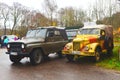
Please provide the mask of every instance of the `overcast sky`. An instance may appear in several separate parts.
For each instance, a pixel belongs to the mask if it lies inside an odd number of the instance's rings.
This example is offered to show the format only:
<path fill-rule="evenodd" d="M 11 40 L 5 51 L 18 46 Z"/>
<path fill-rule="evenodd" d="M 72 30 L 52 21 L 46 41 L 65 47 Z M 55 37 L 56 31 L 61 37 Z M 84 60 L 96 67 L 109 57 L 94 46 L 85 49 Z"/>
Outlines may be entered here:
<path fill-rule="evenodd" d="M 62 8 L 70 6 L 77 8 L 81 8 L 86 9 L 90 6 L 91 3 L 91 5 L 95 3 L 96 0 L 56 0 L 58 7 L 58 8 Z M 36 9 L 42 10 L 42 5 L 44 2 L 44 0 L 0 0 L 0 2 L 3 2 L 9 5 L 12 5 L 13 2 L 18 2 L 26 6 L 31 8 Z"/>

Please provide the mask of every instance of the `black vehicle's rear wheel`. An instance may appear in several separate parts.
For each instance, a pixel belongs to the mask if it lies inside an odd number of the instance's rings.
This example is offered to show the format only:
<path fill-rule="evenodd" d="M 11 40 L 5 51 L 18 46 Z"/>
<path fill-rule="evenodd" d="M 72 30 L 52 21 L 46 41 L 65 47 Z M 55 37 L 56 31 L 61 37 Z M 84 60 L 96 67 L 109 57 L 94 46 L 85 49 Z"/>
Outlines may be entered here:
<path fill-rule="evenodd" d="M 63 56 L 61 51 L 57 52 L 59 58 L 62 58 Z"/>
<path fill-rule="evenodd" d="M 42 54 L 41 50 L 37 49 L 33 51 L 30 56 L 30 60 L 31 64 L 36 65 L 42 62 L 43 58 L 43 54 Z"/>
<path fill-rule="evenodd" d="M 9 55 L 10 60 L 15 63 L 19 63 L 22 58 L 19 56 L 17 56 Z"/>
<path fill-rule="evenodd" d="M 66 55 L 66 56 L 68 60 L 68 61 L 72 62 L 74 58 L 74 55 Z"/>

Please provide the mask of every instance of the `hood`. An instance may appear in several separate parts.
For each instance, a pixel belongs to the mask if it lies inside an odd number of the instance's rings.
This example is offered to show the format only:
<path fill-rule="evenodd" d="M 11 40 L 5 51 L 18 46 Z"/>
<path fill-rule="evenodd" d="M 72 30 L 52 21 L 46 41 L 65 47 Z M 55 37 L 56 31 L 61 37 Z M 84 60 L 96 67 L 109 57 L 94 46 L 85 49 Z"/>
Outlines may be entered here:
<path fill-rule="evenodd" d="M 79 42 L 86 41 L 90 43 L 93 43 L 97 41 L 99 37 L 98 35 L 77 35 L 77 37 L 72 41 L 76 42 Z"/>
<path fill-rule="evenodd" d="M 42 38 L 25 38 L 25 39 L 13 41 L 8 42 L 11 43 L 22 43 L 26 44 L 30 43 L 43 42 L 44 42 L 44 39 Z"/>

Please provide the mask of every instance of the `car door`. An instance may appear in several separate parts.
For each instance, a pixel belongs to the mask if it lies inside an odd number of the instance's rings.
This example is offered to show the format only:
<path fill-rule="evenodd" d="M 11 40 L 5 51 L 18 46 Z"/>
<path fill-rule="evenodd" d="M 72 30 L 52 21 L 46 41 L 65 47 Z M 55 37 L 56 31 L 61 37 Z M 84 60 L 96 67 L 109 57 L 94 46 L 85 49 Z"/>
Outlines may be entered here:
<path fill-rule="evenodd" d="M 54 32 L 55 36 L 54 37 L 55 42 L 54 40 L 54 47 L 53 45 L 55 52 L 59 52 L 61 49 L 62 51 L 62 49 L 64 45 L 64 39 L 61 34 L 60 31 L 61 30 L 55 29 Z"/>
<path fill-rule="evenodd" d="M 45 53 L 49 54 L 50 53 L 54 52 L 55 51 L 54 48 L 55 45 L 54 44 L 55 39 L 53 38 L 55 37 L 54 33 L 54 29 L 48 29 L 46 36 L 46 37 L 44 45 L 44 49 Z"/>

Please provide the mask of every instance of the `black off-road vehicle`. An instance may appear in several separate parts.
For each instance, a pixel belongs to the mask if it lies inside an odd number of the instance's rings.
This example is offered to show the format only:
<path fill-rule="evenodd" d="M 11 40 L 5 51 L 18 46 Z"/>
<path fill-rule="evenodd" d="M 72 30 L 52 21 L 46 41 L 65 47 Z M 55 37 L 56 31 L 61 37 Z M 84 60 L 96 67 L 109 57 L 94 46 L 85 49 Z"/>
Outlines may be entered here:
<path fill-rule="evenodd" d="M 45 59 L 50 53 L 54 53 L 54 52 L 58 53 L 59 57 L 61 57 L 62 56 L 61 51 L 65 45 L 68 41 L 66 33 L 64 29 L 63 28 L 49 27 L 44 27 L 46 28 L 42 28 L 32 29 L 27 32 L 25 39 L 20 40 L 12 42 L 9 42 L 7 46 L 7 52 L 5 53 L 9 54 L 9 57 L 12 62 L 16 63 L 20 62 L 21 59 L 25 57 L 29 57 L 30 59 L 30 61 L 33 65 L 41 63 L 41 61 Z"/>

